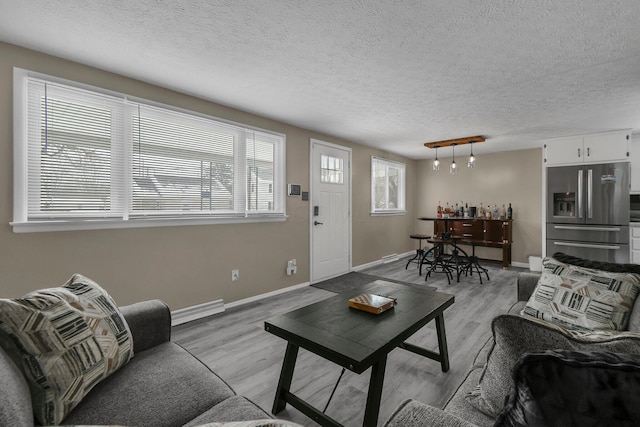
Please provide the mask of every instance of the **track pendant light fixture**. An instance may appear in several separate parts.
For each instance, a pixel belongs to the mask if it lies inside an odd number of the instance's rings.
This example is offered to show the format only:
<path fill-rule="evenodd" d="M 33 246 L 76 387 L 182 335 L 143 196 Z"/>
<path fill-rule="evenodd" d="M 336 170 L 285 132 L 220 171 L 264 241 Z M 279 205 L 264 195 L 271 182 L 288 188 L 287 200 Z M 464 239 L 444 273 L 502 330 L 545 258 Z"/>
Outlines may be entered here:
<path fill-rule="evenodd" d="M 476 143 L 483 142 L 486 140 L 484 136 L 478 135 L 474 136 L 454 139 L 430 142 L 424 143 L 424 146 L 428 148 L 436 148 L 436 155 L 433 164 L 433 170 L 435 171 L 439 170 L 440 164 L 437 154 L 437 149 L 443 147 L 452 147 L 453 159 L 449 169 L 450 174 L 457 174 L 457 165 L 455 159 L 455 145 L 462 145 L 471 144 L 470 151 L 470 155 L 468 159 L 467 166 L 469 168 L 474 168 L 476 160 L 473 151 L 473 144 Z"/>
<path fill-rule="evenodd" d="M 471 152 L 467 165 L 468 168 L 473 168 L 475 165 L 475 157 L 473 154 L 473 142 L 470 142 Z"/>
<path fill-rule="evenodd" d="M 450 174 L 456 174 L 457 172 L 457 166 L 455 160 L 455 147 L 456 143 L 452 144 L 452 153 L 453 159 L 449 169 Z"/>

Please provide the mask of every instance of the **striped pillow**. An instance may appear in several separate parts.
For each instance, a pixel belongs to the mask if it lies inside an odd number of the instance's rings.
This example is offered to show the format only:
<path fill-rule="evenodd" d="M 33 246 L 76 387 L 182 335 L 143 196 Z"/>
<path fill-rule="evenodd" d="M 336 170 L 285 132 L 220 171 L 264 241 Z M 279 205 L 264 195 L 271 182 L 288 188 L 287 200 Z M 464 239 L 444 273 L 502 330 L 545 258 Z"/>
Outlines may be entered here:
<path fill-rule="evenodd" d="M 640 286 L 640 274 L 628 271 L 617 271 L 603 270 L 575 265 L 562 262 L 552 257 L 546 257 L 543 261 L 543 270 L 555 274 L 565 277 L 584 278 L 588 278 L 595 277 L 599 280 L 605 283 L 610 282 L 615 286 L 616 281 L 627 282 Z M 615 264 L 607 263 L 607 268 L 613 269 L 615 265 L 624 268 L 625 264 Z"/>
<path fill-rule="evenodd" d="M 127 363 L 133 355 L 133 343 L 129 327 L 113 300 L 104 289 L 86 277 L 77 274 L 61 287 L 36 291 L 17 299 L 0 299 L 0 344 L 21 369 L 29 385 L 35 417 L 42 425 L 59 424 L 66 416 L 95 385 Z"/>
<path fill-rule="evenodd" d="M 640 291 L 640 284 L 635 281 L 627 281 L 629 274 L 625 273 L 608 273 L 579 268 L 567 268 L 563 266 L 555 268 L 550 271 L 545 263 L 545 268 L 533 292 L 521 314 L 545 320 L 568 329 L 579 330 L 598 330 L 602 329 L 619 330 L 626 330 L 633 305 Z"/>

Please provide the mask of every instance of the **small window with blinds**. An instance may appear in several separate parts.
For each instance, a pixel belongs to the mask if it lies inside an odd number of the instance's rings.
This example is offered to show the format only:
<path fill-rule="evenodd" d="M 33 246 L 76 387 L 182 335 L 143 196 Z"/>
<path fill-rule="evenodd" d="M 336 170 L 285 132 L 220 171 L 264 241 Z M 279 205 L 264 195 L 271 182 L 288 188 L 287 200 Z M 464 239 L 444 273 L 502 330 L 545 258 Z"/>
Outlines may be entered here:
<path fill-rule="evenodd" d="M 405 204 L 405 164 L 372 156 L 371 161 L 371 213 L 381 215 L 396 215 L 406 213 Z"/>
<path fill-rule="evenodd" d="M 203 223 L 284 220 L 285 216 L 285 135 L 226 122 L 215 118 L 152 103 L 22 70 L 16 69 L 14 73 L 16 131 L 14 145 L 16 159 L 13 231 L 35 231 L 169 225 L 183 224 L 187 221 Z"/>

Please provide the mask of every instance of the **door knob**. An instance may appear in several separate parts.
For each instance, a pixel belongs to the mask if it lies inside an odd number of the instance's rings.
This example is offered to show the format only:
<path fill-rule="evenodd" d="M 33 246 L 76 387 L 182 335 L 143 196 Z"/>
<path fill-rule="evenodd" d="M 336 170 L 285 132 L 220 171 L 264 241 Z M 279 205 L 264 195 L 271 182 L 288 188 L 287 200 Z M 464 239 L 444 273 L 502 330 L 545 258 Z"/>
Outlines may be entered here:
<path fill-rule="evenodd" d="M 323 223 L 322 222 L 314 221 L 314 225 L 323 225 Z"/>

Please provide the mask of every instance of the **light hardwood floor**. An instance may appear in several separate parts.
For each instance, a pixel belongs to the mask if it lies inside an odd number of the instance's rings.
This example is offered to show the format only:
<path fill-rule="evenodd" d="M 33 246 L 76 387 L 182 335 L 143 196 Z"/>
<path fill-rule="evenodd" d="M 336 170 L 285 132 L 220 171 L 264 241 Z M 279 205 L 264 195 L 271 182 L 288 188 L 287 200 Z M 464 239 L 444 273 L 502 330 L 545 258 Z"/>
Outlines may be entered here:
<path fill-rule="evenodd" d="M 455 295 L 455 303 L 444 312 L 451 368 L 447 373 L 442 373 L 439 363 L 400 349 L 393 350 L 388 357 L 378 425 L 382 425 L 401 402 L 410 398 L 441 408 L 464 378 L 478 350 L 490 335 L 490 323 L 492 318 L 507 311 L 516 300 L 515 277 L 522 269 L 514 268 L 505 271 L 496 265 L 491 265 L 491 280 L 480 285 L 477 276 L 449 284 L 442 278 L 430 279 L 426 284 L 437 287 L 439 291 Z M 285 341 L 264 331 L 263 320 L 335 295 L 334 293 L 311 287 L 306 287 L 231 309 L 223 313 L 173 328 L 173 339 L 200 359 L 232 386 L 237 393 L 245 396 L 270 413 L 286 345 Z M 291 390 L 317 408 L 324 409 L 332 389 L 340 374 L 341 368 L 301 348 L 298 358 Z M 326 412 L 345 426 L 358 426 L 362 424 L 370 374 L 369 370 L 360 375 L 346 371 Z M 415 265 L 404 270 L 405 260 L 378 266 L 361 272 L 424 285 L 424 276 L 419 277 Z M 428 324 L 408 341 L 437 351 L 437 341 L 434 324 Z M 308 426 L 317 425 L 290 405 L 276 416 Z"/>

